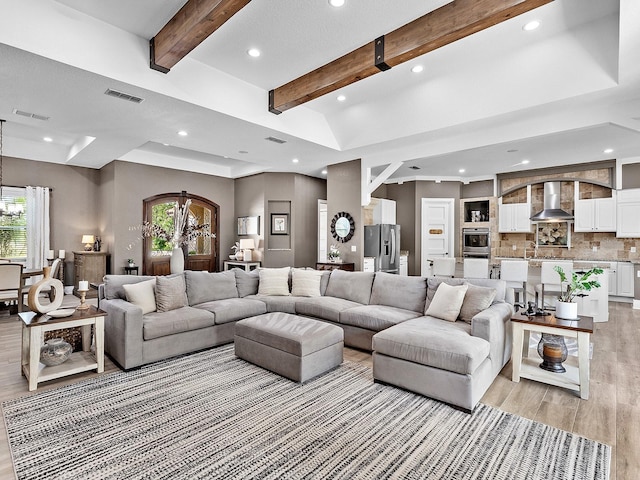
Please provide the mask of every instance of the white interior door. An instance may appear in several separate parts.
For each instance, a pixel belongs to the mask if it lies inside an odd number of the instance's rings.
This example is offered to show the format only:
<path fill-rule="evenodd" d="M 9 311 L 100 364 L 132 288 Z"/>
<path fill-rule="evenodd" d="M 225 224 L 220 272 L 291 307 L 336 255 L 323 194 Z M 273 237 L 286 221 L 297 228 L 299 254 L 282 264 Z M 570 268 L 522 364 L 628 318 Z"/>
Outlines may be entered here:
<path fill-rule="evenodd" d="M 328 235 L 327 205 L 326 200 L 318 200 L 318 262 L 327 262 Z"/>
<path fill-rule="evenodd" d="M 430 273 L 429 259 L 436 257 L 454 257 L 454 198 L 422 198 L 421 220 L 421 276 L 428 276 Z"/>

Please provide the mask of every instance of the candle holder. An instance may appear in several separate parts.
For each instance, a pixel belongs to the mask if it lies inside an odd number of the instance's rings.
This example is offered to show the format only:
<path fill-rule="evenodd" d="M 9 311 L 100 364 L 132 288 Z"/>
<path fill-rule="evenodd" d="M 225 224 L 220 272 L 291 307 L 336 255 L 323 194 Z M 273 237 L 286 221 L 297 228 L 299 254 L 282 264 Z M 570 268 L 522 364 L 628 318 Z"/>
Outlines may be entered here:
<path fill-rule="evenodd" d="M 89 290 L 87 289 L 82 290 L 78 289 L 76 290 L 80 295 L 80 305 L 75 309 L 78 310 L 86 310 L 90 308 L 90 305 L 85 303 L 86 298 L 86 294 Z"/>

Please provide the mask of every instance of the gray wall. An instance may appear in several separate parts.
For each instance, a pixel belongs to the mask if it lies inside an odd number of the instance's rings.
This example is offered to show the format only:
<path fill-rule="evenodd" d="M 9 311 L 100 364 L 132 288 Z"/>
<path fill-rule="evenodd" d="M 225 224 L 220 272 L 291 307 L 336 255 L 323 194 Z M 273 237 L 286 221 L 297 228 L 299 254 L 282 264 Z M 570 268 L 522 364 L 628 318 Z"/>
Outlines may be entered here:
<path fill-rule="evenodd" d="M 621 188 L 623 189 L 640 188 L 640 163 L 633 164 L 628 164 L 622 165 L 622 179 Z"/>
<path fill-rule="evenodd" d="M 112 273 L 121 273 L 127 258 L 133 258 L 138 264 L 142 265 L 142 243 L 139 238 L 139 231 L 132 231 L 131 227 L 141 224 L 143 217 L 142 205 L 144 199 L 158 194 L 184 191 L 204 197 L 219 205 L 219 229 L 218 236 L 220 252 L 219 259 L 221 263 L 227 256 L 235 240 L 234 187 L 234 180 L 215 176 L 119 161 L 113 161 L 113 189 L 107 186 L 104 195 L 109 196 L 112 192 L 111 212 L 105 207 L 105 218 L 112 218 L 111 228 L 102 232 L 104 238 L 110 241 L 103 246 L 111 252 Z M 102 169 L 108 171 L 109 165 Z"/>
<path fill-rule="evenodd" d="M 257 215 L 261 216 L 261 234 L 253 239 L 260 239 L 260 259 L 265 267 L 297 266 L 295 267 L 315 266 L 318 234 L 317 223 L 317 199 L 326 199 L 326 180 L 290 173 L 264 173 L 236 180 L 235 198 L 236 202 L 235 208 L 236 216 Z M 271 235 L 271 213 L 289 213 L 289 235 Z"/>
<path fill-rule="evenodd" d="M 98 200 L 98 191 L 100 187 L 101 176 L 99 170 L 7 157 L 3 157 L 3 184 L 14 186 L 44 186 L 53 188 L 50 198 L 51 249 L 57 250 L 66 249 L 65 270 L 65 284 L 71 285 L 73 280 L 73 252 L 84 249 L 81 240 L 82 234 L 99 234 L 98 221 L 100 206 Z"/>
<path fill-rule="evenodd" d="M 341 244 L 342 259 L 346 262 L 354 262 L 356 270 L 362 270 L 364 235 L 363 217 L 361 203 L 361 162 L 360 159 L 329 166 L 327 178 L 327 210 L 329 235 L 328 244 L 339 243 L 331 235 L 329 226 L 333 217 L 339 212 L 344 211 L 350 214 L 355 222 L 355 234 L 349 242 Z M 351 252 L 351 246 L 356 245 L 356 252 Z"/>
<path fill-rule="evenodd" d="M 486 180 L 484 181 L 479 181 L 461 185 L 461 198 L 490 197 L 494 195 L 494 180 Z"/>

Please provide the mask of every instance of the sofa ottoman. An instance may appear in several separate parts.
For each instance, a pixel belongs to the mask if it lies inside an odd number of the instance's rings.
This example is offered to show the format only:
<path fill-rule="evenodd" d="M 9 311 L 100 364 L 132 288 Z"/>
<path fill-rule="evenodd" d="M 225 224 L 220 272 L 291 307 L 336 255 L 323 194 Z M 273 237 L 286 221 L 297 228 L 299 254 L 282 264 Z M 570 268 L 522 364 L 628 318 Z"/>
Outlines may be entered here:
<path fill-rule="evenodd" d="M 274 312 L 251 317 L 237 322 L 235 330 L 235 355 L 242 359 L 295 381 L 303 383 L 340 365 L 343 359 L 343 331 L 340 327 L 323 322 L 286 313 Z"/>

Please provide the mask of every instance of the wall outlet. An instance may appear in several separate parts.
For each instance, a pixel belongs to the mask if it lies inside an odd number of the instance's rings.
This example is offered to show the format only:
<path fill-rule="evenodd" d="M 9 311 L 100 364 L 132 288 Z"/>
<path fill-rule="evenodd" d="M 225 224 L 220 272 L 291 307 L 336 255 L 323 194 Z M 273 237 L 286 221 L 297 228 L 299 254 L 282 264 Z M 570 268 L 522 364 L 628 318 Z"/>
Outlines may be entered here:
<path fill-rule="evenodd" d="M 630 252 L 632 253 L 636 253 L 636 247 L 634 246 L 632 247 L 630 247 Z"/>
<path fill-rule="evenodd" d="M 356 247 L 357 246 L 353 245 L 351 247 L 351 252 L 356 252 Z"/>
<path fill-rule="evenodd" d="M 516 244 L 512 245 L 512 250 L 515 251 L 517 250 L 517 246 L 515 245 Z"/>
<path fill-rule="evenodd" d="M 598 251 L 598 247 L 597 246 L 593 246 L 592 249 L 593 252 L 597 252 Z"/>

